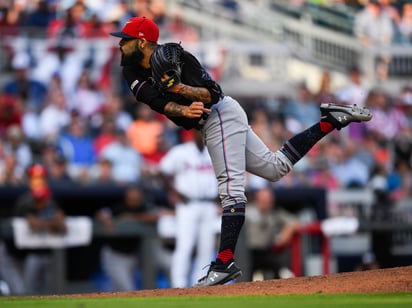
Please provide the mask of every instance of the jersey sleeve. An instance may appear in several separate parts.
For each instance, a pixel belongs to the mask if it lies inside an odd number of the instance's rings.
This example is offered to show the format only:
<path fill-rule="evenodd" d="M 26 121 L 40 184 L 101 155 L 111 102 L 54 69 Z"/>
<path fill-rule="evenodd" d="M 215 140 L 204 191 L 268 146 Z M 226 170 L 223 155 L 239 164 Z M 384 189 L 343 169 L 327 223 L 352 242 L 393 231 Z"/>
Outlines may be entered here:
<path fill-rule="evenodd" d="M 164 108 L 168 101 L 164 98 L 158 90 L 152 86 L 151 80 L 139 73 L 131 67 L 123 67 L 123 75 L 131 91 L 135 97 L 137 101 L 143 102 L 147 104 L 150 108 L 159 113 L 164 114 Z"/>
<path fill-rule="evenodd" d="M 203 67 L 197 59 L 189 52 L 185 51 L 183 58 L 184 63 L 182 69 L 182 73 L 181 77 L 182 83 L 197 87 L 205 87 L 210 93 L 212 100 L 212 104 L 217 103 L 223 94 L 223 92 L 219 84 L 214 81 L 209 74 Z"/>

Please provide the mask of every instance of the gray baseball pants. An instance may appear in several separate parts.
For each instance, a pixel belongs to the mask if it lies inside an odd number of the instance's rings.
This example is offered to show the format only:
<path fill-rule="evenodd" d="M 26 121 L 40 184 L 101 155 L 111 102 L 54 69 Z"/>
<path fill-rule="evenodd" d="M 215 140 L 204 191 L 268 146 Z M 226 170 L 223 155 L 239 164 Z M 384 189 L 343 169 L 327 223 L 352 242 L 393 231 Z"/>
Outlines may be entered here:
<path fill-rule="evenodd" d="M 287 157 L 279 151 L 274 152 L 270 151 L 260 138 L 255 134 L 249 125 L 247 116 L 244 110 L 237 101 L 228 96 L 224 96 L 218 103 L 212 106 L 212 110 L 205 123 L 202 129 L 205 143 L 210 154 L 216 176 L 218 181 L 220 198 L 223 208 L 240 203 L 248 202 L 245 195 L 246 171 L 266 179 L 273 182 L 278 180 L 285 175 L 292 169 L 293 165 Z"/>

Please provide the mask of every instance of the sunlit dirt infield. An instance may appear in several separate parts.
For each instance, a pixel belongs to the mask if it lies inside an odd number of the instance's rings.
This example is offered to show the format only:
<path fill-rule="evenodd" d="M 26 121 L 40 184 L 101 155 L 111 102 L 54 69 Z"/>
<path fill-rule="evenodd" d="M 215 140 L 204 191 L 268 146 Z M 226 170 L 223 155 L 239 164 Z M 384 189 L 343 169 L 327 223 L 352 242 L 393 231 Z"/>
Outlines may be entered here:
<path fill-rule="evenodd" d="M 275 280 L 260 281 L 254 282 L 241 282 L 221 286 L 190 288 L 174 288 L 164 289 L 142 290 L 130 292 L 103 292 L 83 294 L 76 294 L 64 295 L 64 297 L 128 297 L 126 296 L 139 297 L 174 296 L 208 296 L 264 295 L 299 294 L 368 293 L 385 293 L 412 292 L 412 266 L 406 266 L 387 269 L 381 269 L 365 271 L 332 274 L 326 275 Z"/>

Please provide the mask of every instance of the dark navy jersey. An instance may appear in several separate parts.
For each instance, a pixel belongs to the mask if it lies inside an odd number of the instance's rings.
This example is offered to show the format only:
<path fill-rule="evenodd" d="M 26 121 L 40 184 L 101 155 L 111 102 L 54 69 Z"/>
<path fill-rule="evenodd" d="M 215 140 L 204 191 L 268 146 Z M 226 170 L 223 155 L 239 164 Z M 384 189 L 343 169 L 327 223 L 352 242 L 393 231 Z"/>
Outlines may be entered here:
<path fill-rule="evenodd" d="M 197 128 L 200 118 L 192 119 L 184 117 L 175 117 L 167 115 L 164 112 L 164 108 L 167 103 L 171 101 L 175 102 L 179 104 L 188 106 L 193 102 L 180 95 L 172 93 L 163 93 L 156 88 L 151 78 L 151 69 L 146 69 L 140 66 L 123 66 L 123 75 L 135 97 L 137 101 L 145 103 L 152 109 L 159 113 L 164 114 L 171 120 L 177 125 L 187 129 Z M 223 94 L 220 87 L 210 76 L 195 57 L 191 53 L 184 51 L 182 55 L 182 61 L 181 82 L 187 85 L 197 87 L 203 87 L 209 90 L 212 99 L 210 104 L 205 104 L 205 108 L 210 108 L 213 104 L 217 103 Z"/>

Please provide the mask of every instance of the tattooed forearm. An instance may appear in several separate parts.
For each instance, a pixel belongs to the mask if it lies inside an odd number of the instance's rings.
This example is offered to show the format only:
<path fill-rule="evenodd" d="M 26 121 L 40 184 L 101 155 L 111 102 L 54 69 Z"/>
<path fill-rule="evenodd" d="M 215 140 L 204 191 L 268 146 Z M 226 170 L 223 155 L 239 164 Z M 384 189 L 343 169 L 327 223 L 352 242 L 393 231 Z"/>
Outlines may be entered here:
<path fill-rule="evenodd" d="M 178 104 L 174 102 L 170 102 L 166 104 L 164 110 L 165 114 L 169 115 L 170 116 L 184 116 L 184 109 L 188 107 L 184 106 Z"/>
<path fill-rule="evenodd" d="M 200 87 L 194 87 L 182 84 L 181 83 L 176 92 L 176 93 L 183 96 L 187 99 L 193 101 L 200 101 L 206 104 L 210 103 L 211 101 L 211 97 L 210 93 L 206 88 Z"/>

